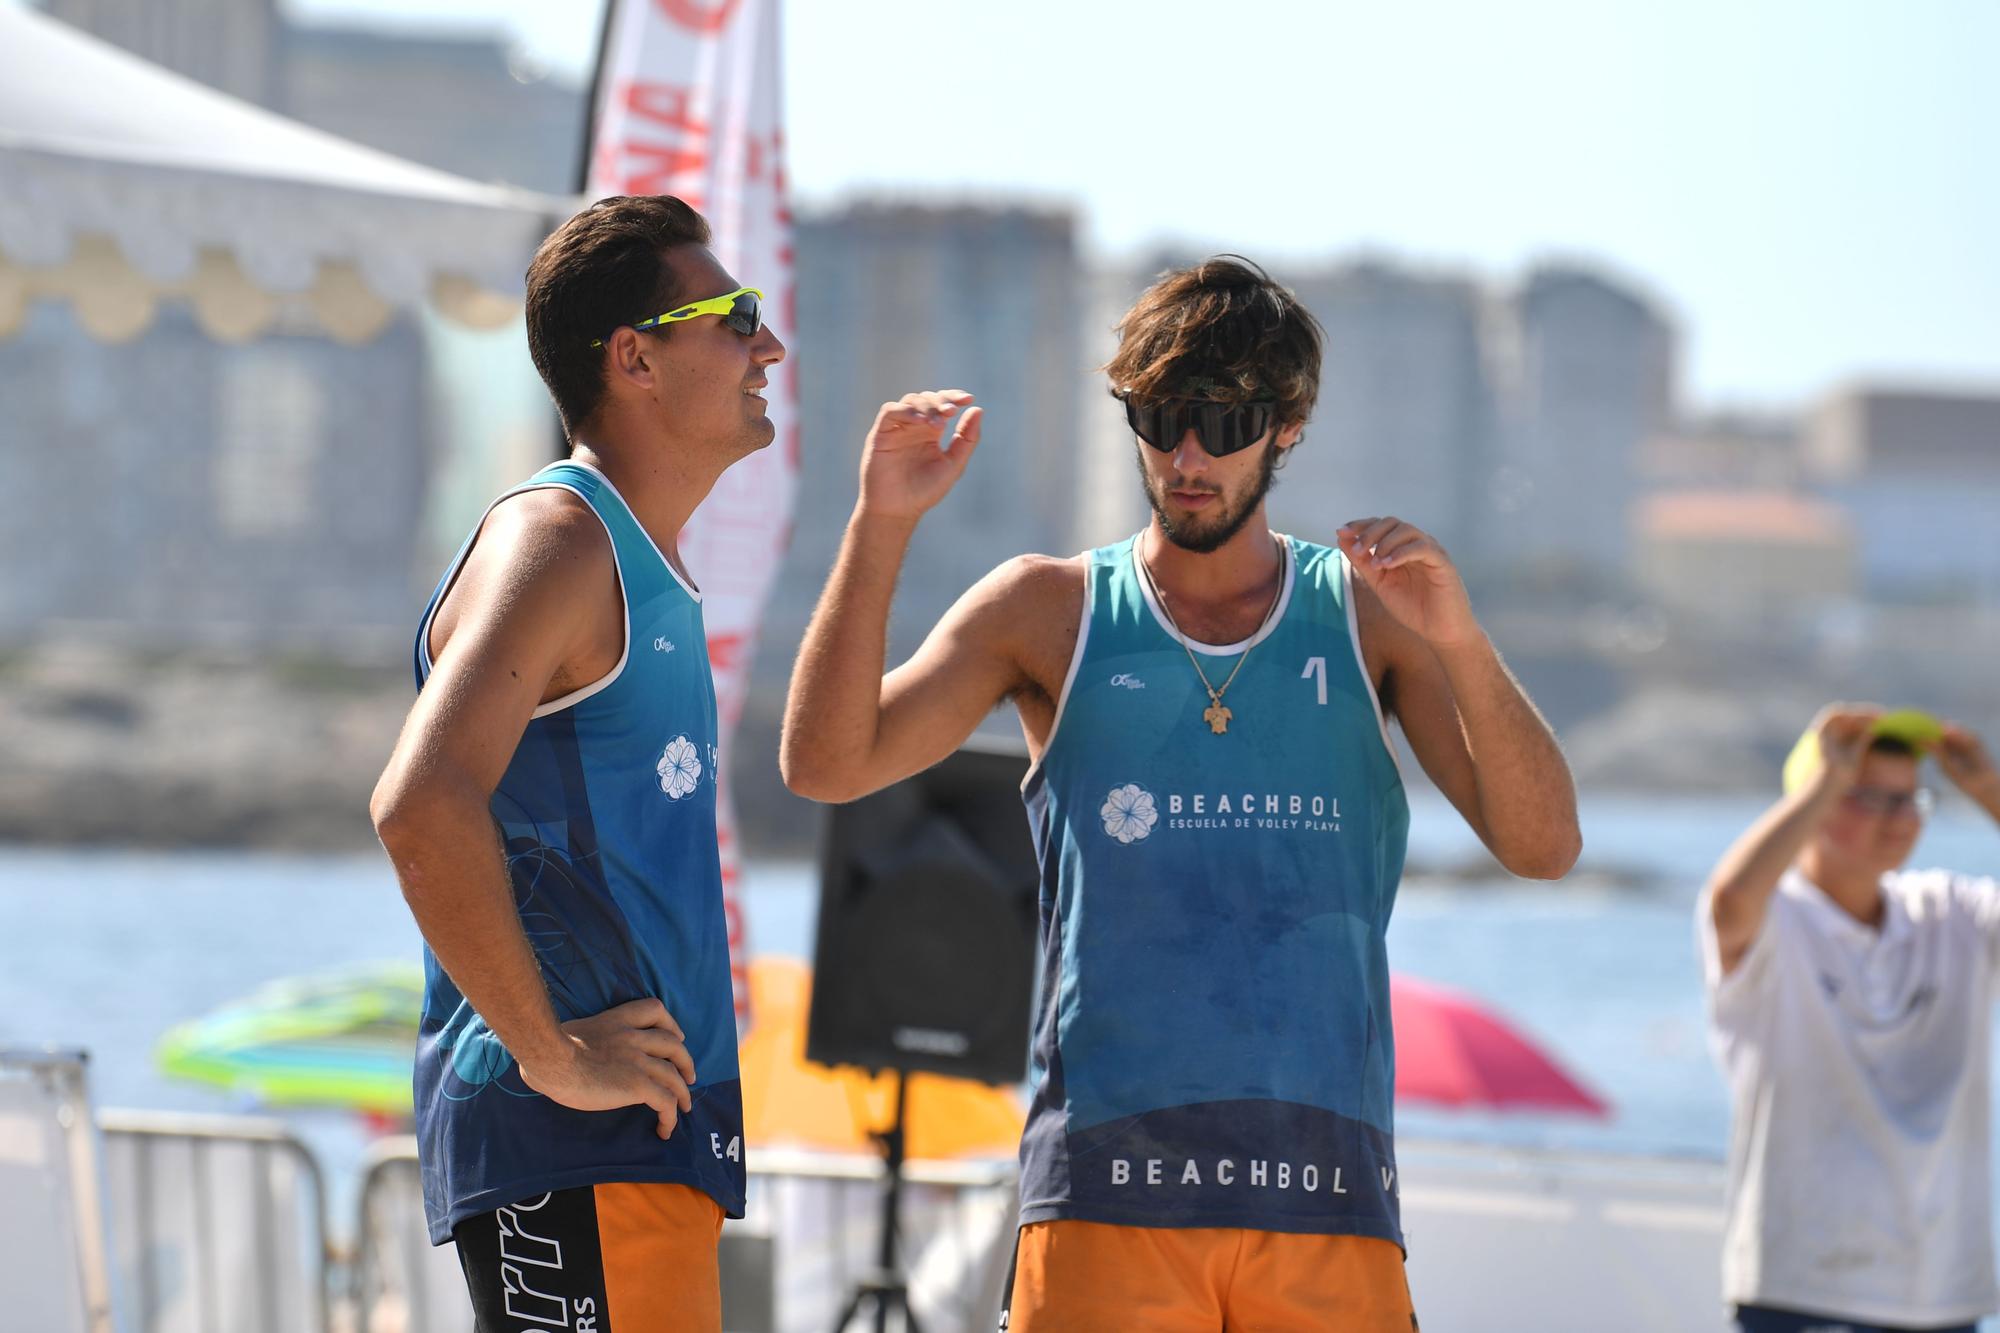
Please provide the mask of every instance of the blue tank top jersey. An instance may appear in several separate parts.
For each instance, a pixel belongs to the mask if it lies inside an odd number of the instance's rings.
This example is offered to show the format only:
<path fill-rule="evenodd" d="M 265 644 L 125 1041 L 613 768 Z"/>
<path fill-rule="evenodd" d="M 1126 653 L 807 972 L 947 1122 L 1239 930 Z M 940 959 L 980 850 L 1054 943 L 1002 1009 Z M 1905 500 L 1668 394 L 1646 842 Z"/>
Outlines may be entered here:
<path fill-rule="evenodd" d="M 490 803 L 520 914 L 560 1021 L 588 1016 L 633 999 L 658 997 L 683 1028 L 697 1074 L 692 1107 L 663 1142 L 651 1107 L 585 1113 L 559 1105 L 527 1087 L 509 1054 L 426 949 L 427 988 L 417 1047 L 414 1087 L 422 1182 L 431 1240 L 441 1245 L 463 1219 L 552 1190 L 608 1182 L 677 1182 L 700 1188 L 734 1218 L 742 1215 L 745 1187 L 737 1042 L 716 830 L 717 715 L 699 593 L 682 581 L 604 475 L 584 465 L 558 462 L 500 499 L 540 487 L 568 490 L 590 505 L 610 536 L 627 614 L 625 653 L 607 678 L 537 708 Z M 434 592 L 415 645 L 419 689 L 430 672 L 429 631 L 434 613 L 473 544 L 469 537 Z"/>
<path fill-rule="evenodd" d="M 1393 1057 L 1385 935 L 1404 860 L 1409 807 L 1372 684 L 1361 662 L 1347 564 L 1339 551 L 1282 537 L 1286 565 L 1276 610 L 1252 639 L 1222 648 L 1191 642 L 1171 629 L 1136 567 L 1134 539 L 1089 553 L 1086 610 L 1051 737 L 1023 789 L 1042 870 L 1043 983 L 1033 1042 L 1031 1106 L 1022 1146 L 1022 1221 L 1068 1218 L 1138 1226 L 1236 1228 L 1381 1237 L 1402 1244 L 1392 1129 Z M 1184 643 L 1218 687 L 1243 659 L 1224 701 L 1234 715 L 1219 735 L 1202 718 L 1209 703 Z"/>

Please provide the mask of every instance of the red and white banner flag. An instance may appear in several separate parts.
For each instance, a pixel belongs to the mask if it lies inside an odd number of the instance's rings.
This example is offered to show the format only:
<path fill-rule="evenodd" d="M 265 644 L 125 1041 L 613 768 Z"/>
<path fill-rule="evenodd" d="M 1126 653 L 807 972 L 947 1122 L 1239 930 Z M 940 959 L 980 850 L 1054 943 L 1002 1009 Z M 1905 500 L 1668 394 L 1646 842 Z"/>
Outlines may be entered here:
<path fill-rule="evenodd" d="M 765 292 L 764 319 L 789 346 L 795 325 L 791 225 L 786 196 L 780 52 L 780 0 L 610 0 L 597 83 L 586 194 L 672 194 L 705 215 L 713 231 L 712 250 L 738 281 Z M 728 781 L 733 733 L 746 701 L 750 660 L 766 597 L 788 542 L 799 455 L 796 376 L 790 357 L 770 369 L 769 416 L 778 431 L 774 445 L 730 467 L 680 536 L 680 553 L 703 589 L 703 611 L 718 698 L 722 743 L 718 820 L 739 1029 L 748 1027 L 747 937 L 742 907 L 742 865 Z"/>

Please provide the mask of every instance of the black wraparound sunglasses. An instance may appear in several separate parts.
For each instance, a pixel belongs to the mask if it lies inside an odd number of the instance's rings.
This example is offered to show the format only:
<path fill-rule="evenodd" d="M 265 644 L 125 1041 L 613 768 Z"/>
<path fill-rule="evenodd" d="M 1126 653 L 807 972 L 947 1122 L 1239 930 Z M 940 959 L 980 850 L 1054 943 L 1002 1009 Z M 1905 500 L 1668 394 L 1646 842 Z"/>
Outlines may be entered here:
<path fill-rule="evenodd" d="M 1129 426 L 1140 439 L 1157 451 L 1171 453 L 1191 427 L 1205 453 L 1218 458 L 1243 450 L 1264 437 L 1271 428 L 1279 404 L 1269 400 L 1238 403 L 1226 403 L 1203 399 L 1173 398 L 1144 402 L 1120 393 Z"/>

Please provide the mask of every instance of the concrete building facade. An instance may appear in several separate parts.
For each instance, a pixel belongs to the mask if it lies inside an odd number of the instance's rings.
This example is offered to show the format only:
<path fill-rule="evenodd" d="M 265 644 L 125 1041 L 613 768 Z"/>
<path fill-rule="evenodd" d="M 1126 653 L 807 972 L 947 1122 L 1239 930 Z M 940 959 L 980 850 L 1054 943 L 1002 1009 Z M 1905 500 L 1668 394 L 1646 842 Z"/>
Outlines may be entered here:
<path fill-rule="evenodd" d="M 319 337 L 271 336 L 242 348 L 220 349 L 199 332 L 188 312 L 167 306 L 147 334 L 114 350 L 93 345 L 62 306 L 39 306 L 0 359 L 0 401 L 7 402 L 6 487 L 0 487 L 0 565 L 16 575 L 0 582 L 0 644 L 24 644 L 54 633 L 116 640 L 152 649 L 207 648 L 295 650 L 391 661 L 406 652 L 417 585 L 417 541 L 429 478 L 426 368 L 421 333 L 405 318 L 365 347 L 347 347 Z"/>
<path fill-rule="evenodd" d="M 1644 297 L 1602 273 L 1571 267 L 1543 267 L 1533 270 L 1505 304 L 1496 351 L 1500 357 L 1504 419 L 1500 457 L 1492 488 L 1496 547 L 1512 565 L 1511 575 L 1533 585 L 1611 593 L 1628 586 L 1632 571 L 1632 505 L 1638 494 L 1640 447 L 1674 419 L 1675 334 L 1667 319 Z"/>
<path fill-rule="evenodd" d="M 1974 602 L 2000 606 L 2000 418 L 2000 393 L 1852 385 L 1829 394 L 1810 416 L 1805 447 L 1808 476 L 1819 491 L 1849 511 L 1860 535 L 1867 594 L 1874 599 L 1895 603 Z"/>
<path fill-rule="evenodd" d="M 1071 215 L 1033 209 L 870 204 L 799 219 L 796 232 L 797 328 L 802 454 L 793 539 L 767 611 L 754 674 L 762 684 L 782 684 L 857 497 L 862 442 L 880 403 L 917 389 L 962 388 L 975 393 L 985 411 L 982 443 L 962 481 L 921 526 L 903 573 L 891 628 L 891 661 L 901 660 L 960 594 L 998 563 L 1021 552 L 1068 554 L 1076 550 L 1080 399 L 1090 381 L 1076 294 L 1082 282 Z"/>
<path fill-rule="evenodd" d="M 1484 555 L 1492 521 L 1487 505 L 1497 409 L 1482 350 L 1479 289 L 1465 279 L 1427 274 L 1373 262 L 1346 266 L 1298 281 L 1295 290 L 1325 329 L 1326 349 L 1317 410 L 1269 502 L 1274 525 L 1328 542 L 1337 524 L 1359 517 L 1396 515 L 1430 531 L 1473 573 Z"/>

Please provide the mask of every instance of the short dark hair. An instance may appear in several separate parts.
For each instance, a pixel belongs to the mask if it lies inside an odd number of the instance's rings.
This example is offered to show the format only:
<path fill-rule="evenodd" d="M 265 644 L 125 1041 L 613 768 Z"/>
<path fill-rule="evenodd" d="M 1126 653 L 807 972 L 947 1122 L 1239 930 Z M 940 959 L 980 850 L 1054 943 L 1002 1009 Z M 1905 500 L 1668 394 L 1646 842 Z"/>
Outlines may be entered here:
<path fill-rule="evenodd" d="M 597 411 L 605 392 L 604 348 L 590 345 L 621 327 L 658 315 L 680 303 L 665 252 L 680 245 L 708 245 L 711 229 L 699 213 L 678 197 L 658 195 L 607 197 L 578 212 L 542 242 L 526 271 L 525 320 L 531 357 L 554 400 L 566 434 L 571 435 Z"/>
<path fill-rule="evenodd" d="M 1117 325 L 1118 352 L 1104 367 L 1115 393 L 1147 400 L 1192 396 L 1228 402 L 1276 399 L 1278 420 L 1285 425 L 1309 420 L 1318 396 L 1324 338 L 1320 324 L 1291 291 L 1274 280 L 1259 266 L 1240 256 L 1222 254 L 1187 268 L 1167 272 L 1146 289 Z"/>
<path fill-rule="evenodd" d="M 1871 739 L 1866 753 L 1908 757 L 1914 759 L 1920 759 L 1921 755 L 1917 748 L 1907 740 L 1895 736 L 1879 735 Z"/>

